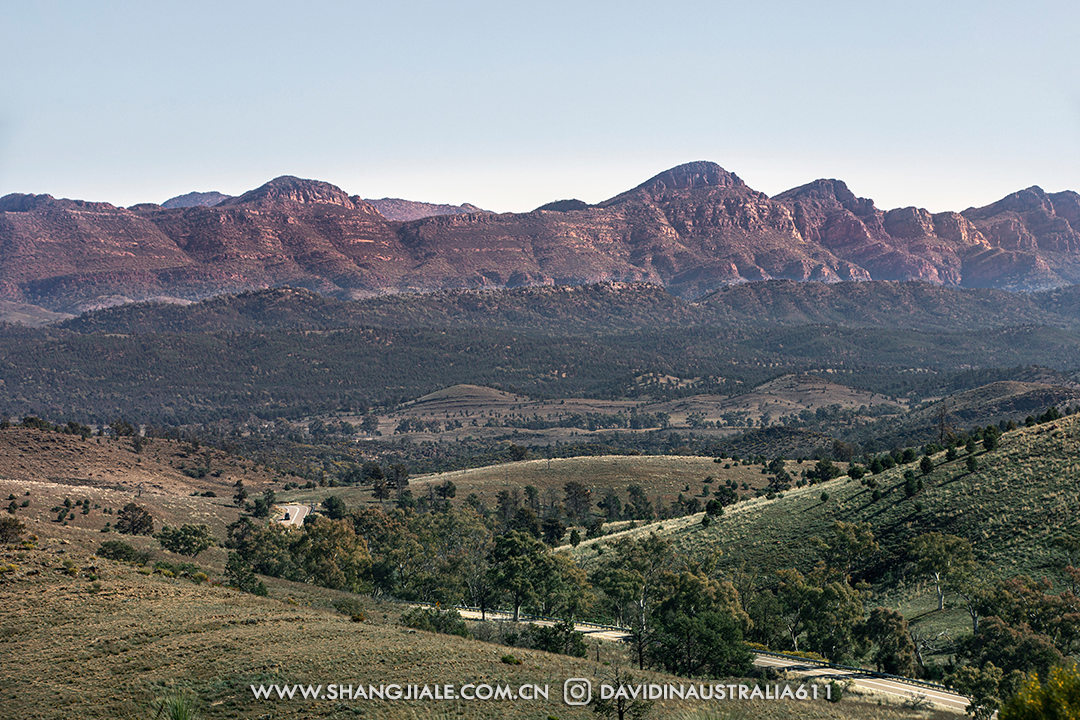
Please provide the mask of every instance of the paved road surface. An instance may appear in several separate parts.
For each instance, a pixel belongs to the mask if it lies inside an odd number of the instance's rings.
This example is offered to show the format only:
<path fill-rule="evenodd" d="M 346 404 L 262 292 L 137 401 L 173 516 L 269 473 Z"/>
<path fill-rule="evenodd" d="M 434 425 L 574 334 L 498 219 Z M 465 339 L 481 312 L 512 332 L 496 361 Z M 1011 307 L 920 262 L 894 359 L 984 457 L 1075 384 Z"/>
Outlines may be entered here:
<path fill-rule="evenodd" d="M 278 521 L 286 525 L 302 526 L 304 519 L 310 510 L 310 506 L 297 504 L 289 504 L 279 506 L 288 516 L 288 520 L 282 519 Z"/>
<path fill-rule="evenodd" d="M 867 675 L 861 675 L 856 671 L 817 665 L 813 663 L 801 663 L 797 660 L 760 654 L 755 656 L 754 664 L 758 666 L 781 668 L 788 672 L 810 678 L 834 678 L 852 682 L 858 688 L 895 695 L 906 699 L 925 698 L 937 706 L 963 713 L 970 702 L 968 698 L 955 693 L 884 678 L 877 678 Z"/>
<path fill-rule="evenodd" d="M 906 700 L 923 698 L 939 707 L 963 713 L 970 702 L 967 697 L 957 694 L 901 681 L 862 675 L 856 671 L 839 668 L 834 668 L 796 659 L 759 654 L 755 654 L 754 664 L 761 667 L 773 667 L 809 678 L 833 678 L 851 682 L 860 689 L 890 694 Z M 612 641 L 622 641 L 628 636 L 624 631 L 585 624 L 575 628 L 587 636 Z M 459 609 L 461 617 L 478 621 L 481 617 L 480 611 Z M 510 620 L 512 615 L 488 610 L 486 617 L 490 620 Z M 552 625 L 554 621 L 544 620 L 530 620 L 538 625 Z"/>

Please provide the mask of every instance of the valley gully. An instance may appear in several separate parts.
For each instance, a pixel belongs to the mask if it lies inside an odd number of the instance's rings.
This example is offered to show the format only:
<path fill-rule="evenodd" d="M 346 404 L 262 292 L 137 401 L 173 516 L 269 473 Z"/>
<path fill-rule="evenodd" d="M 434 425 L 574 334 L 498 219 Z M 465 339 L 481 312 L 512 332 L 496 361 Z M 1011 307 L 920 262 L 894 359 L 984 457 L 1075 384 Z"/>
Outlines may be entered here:
<path fill-rule="evenodd" d="M 529 683 L 516 686 L 484 683 L 419 685 L 415 684 L 339 684 L 320 685 L 249 685 L 255 700 L 374 700 L 391 701 L 456 700 L 550 701 L 550 685 Z M 700 701 L 805 700 L 831 700 L 832 686 L 775 684 L 758 685 L 732 684 L 680 683 L 600 684 L 594 697 L 592 680 L 584 678 L 570 678 L 563 682 L 563 703 L 573 706 L 589 705 L 595 700 L 612 701 L 696 700 Z"/>

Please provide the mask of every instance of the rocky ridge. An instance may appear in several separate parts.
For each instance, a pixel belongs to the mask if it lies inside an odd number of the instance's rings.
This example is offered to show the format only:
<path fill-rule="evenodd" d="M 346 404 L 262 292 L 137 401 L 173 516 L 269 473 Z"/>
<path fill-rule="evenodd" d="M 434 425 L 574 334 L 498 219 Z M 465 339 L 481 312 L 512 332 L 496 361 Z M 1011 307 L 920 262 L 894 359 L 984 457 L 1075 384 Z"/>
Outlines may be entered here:
<path fill-rule="evenodd" d="M 1035 290 L 1080 283 L 1080 195 L 1072 191 L 1049 193 L 1033 186 L 988 205 L 959 212 L 932 213 L 916 207 L 883 211 L 836 179 L 820 179 L 770 198 L 713 162 L 693 162 L 665 171 L 630 190 L 593 206 L 576 200 L 556 201 L 528 213 L 489 214 L 473 206 L 438 206 L 400 201 L 367 201 L 328 183 L 285 176 L 236 197 L 181 196 L 169 207 L 150 204 L 124 208 L 105 203 L 16 194 L 0 197 L 0 299 L 68 312 L 157 296 L 193 299 L 252 288 L 291 285 L 346 299 L 406 291 L 583 284 L 609 281 L 655 283 L 688 300 L 732 284 L 771 279 L 806 281 L 920 280 L 948 286 Z M 403 221 L 388 218 L 410 212 L 434 212 L 447 212 Z"/>

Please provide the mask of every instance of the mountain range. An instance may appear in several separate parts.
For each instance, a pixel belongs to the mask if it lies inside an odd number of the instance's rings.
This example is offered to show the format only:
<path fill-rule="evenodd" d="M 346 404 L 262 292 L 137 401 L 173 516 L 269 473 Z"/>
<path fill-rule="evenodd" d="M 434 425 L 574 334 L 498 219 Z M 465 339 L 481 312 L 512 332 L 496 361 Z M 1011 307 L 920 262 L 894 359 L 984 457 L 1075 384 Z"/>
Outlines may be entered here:
<path fill-rule="evenodd" d="M 653 283 L 684 299 L 697 299 L 725 286 L 768 279 L 811 281 L 920 280 L 939 285 L 1031 291 L 1080 283 L 1080 195 L 1071 191 L 1048 193 L 1037 187 L 1023 189 L 985 207 L 935 214 L 913 207 L 883 211 L 838 180 L 818 180 L 769 198 L 713 162 L 693 162 L 667 170 L 634 188 L 593 206 L 578 200 L 560 200 L 526 213 L 488 213 L 471 206 L 440 206 L 397 200 L 367 201 L 328 183 L 282 176 L 237 197 L 195 192 L 160 205 L 142 204 L 123 209 L 108 203 L 19 194 L 0 197 L 0 300 L 36 305 L 54 311 L 76 312 L 150 298 L 195 299 L 254 288 L 289 285 L 349 299 L 399 292 L 584 284 L 607 281 Z M 451 213 L 403 220 L 434 211 Z"/>

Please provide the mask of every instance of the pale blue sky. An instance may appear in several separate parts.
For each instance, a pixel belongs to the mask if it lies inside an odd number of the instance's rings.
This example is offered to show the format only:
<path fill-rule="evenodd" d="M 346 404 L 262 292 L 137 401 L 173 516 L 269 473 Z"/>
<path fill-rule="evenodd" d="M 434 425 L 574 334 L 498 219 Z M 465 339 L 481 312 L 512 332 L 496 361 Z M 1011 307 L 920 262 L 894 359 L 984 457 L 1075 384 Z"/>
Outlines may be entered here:
<path fill-rule="evenodd" d="M 325 180 L 364 197 L 394 196 L 436 202 L 470 202 L 497 211 L 523 211 L 566 196 L 597 203 L 681 162 L 712 159 L 770 195 L 820 177 L 837 177 L 884 208 L 915 205 L 937 211 L 985 204 L 1032 183 L 1053 191 L 1080 187 L 1080 2 L 861 2 L 767 0 L 756 2 L 394 2 L 60 2 L 4 2 L 0 29 L 0 192 L 35 192 L 131 205 L 201 189 L 238 194 L 283 173 Z"/>

